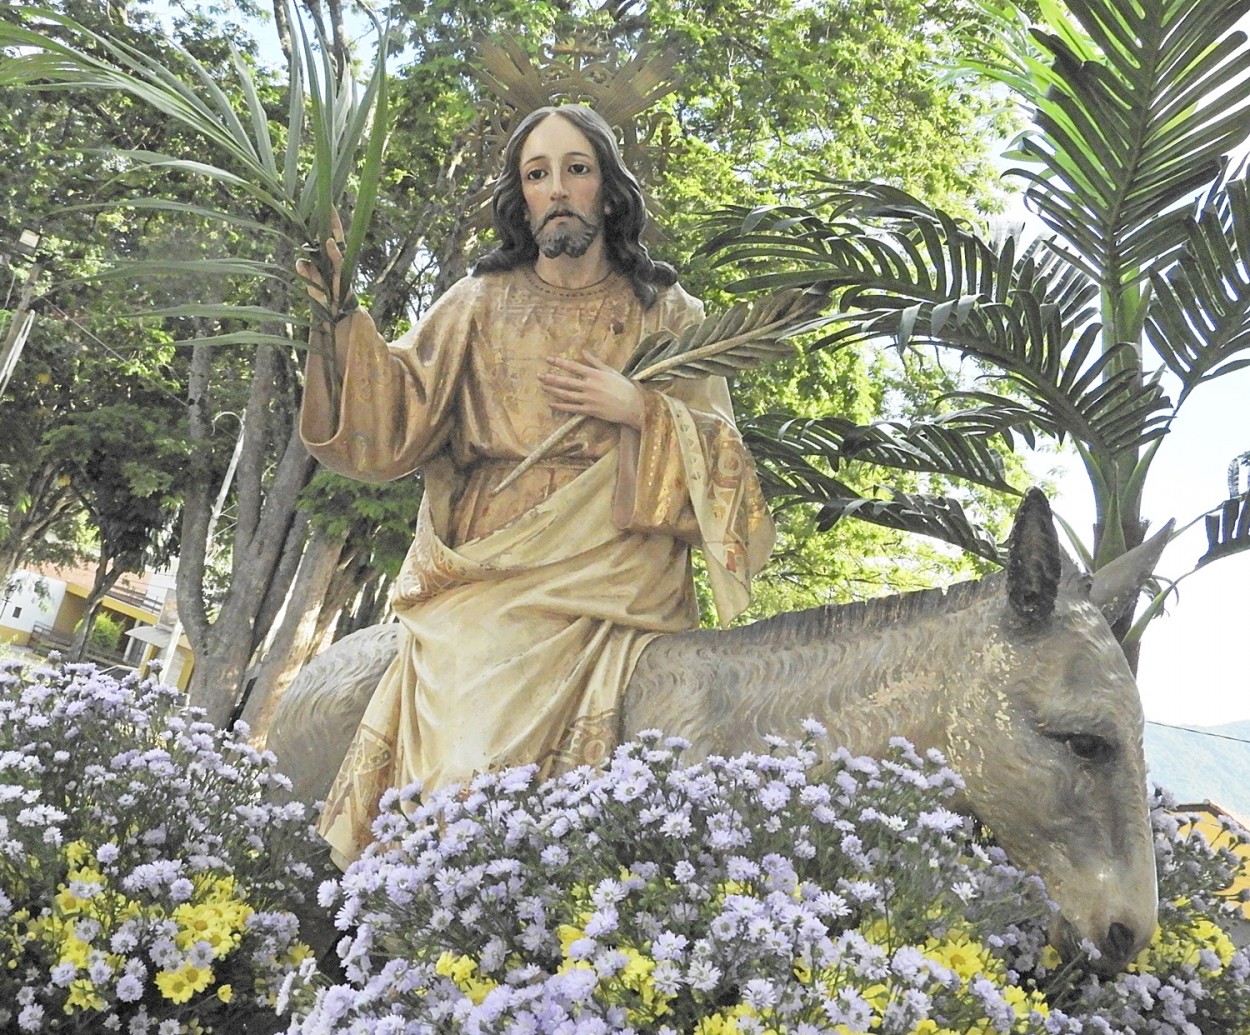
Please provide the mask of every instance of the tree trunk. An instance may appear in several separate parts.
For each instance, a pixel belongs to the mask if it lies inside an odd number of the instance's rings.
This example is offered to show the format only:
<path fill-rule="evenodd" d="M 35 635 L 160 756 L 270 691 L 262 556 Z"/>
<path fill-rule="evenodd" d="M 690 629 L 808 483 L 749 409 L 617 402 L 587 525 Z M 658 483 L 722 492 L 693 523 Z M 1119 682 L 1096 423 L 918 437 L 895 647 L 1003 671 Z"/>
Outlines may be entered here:
<path fill-rule="evenodd" d="M 102 601 L 116 584 L 123 572 L 122 566 L 110 563 L 109 557 L 102 556 L 95 572 L 92 588 L 86 599 L 83 616 L 68 653 L 70 658 L 75 661 L 82 661 L 86 651 L 86 647 Z"/>
<path fill-rule="evenodd" d="M 209 720 L 221 726 L 229 721 L 241 691 L 244 674 L 289 591 L 307 536 L 307 519 L 297 513 L 300 495 L 312 474 L 314 463 L 297 435 L 291 358 L 273 347 L 258 349 L 244 424 L 244 438 L 233 486 L 237 504 L 230 585 L 216 618 L 211 621 L 206 604 L 205 577 L 209 533 L 217 516 L 215 504 L 220 486 L 207 476 L 185 500 L 178 592 L 179 614 L 196 657 L 189 689 L 190 703 L 206 710 Z M 188 385 L 191 440 L 204 443 L 210 439 L 209 388 L 213 354 L 209 347 L 194 346 Z"/>
<path fill-rule="evenodd" d="M 263 745 L 274 710 L 314 647 L 327 592 L 337 569 L 346 539 L 346 532 L 336 536 L 316 529 L 312 535 L 303 556 L 281 620 L 267 652 L 249 679 L 250 688 L 240 716 L 251 727 L 251 739 L 254 744 Z"/>
<path fill-rule="evenodd" d="M 10 505 L 6 515 L 8 523 L 6 533 L 0 543 L 0 587 L 6 586 L 19 569 L 24 566 L 32 547 L 46 542 L 47 533 L 64 514 L 78 504 L 68 485 L 60 485 L 59 472 L 45 469 L 30 479 L 22 496 L 30 502 L 24 505 Z"/>

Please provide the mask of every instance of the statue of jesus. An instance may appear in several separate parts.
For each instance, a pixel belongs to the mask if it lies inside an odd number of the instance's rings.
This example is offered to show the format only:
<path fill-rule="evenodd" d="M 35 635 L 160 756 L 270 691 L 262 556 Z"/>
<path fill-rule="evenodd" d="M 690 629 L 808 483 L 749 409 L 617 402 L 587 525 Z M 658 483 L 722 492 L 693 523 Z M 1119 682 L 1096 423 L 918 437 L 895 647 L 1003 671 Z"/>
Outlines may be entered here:
<path fill-rule="evenodd" d="M 326 802 L 319 827 L 343 867 L 367 846 L 382 793 L 418 780 L 427 792 L 503 766 L 536 762 L 540 777 L 606 761 L 615 745 L 619 702 L 639 653 L 653 636 L 697 625 L 689 548 L 702 549 L 719 617 L 725 624 L 748 603 L 750 577 L 767 561 L 774 527 L 732 415 L 724 379 L 679 379 L 656 391 L 619 374 L 644 337 L 662 328 L 676 333 L 702 318 L 702 305 L 679 286 L 674 268 L 652 259 L 641 239 L 647 215 L 640 185 L 624 165 L 610 126 L 590 108 L 568 105 L 537 110 L 519 122 L 507 145 L 492 208 L 499 243 L 401 339 L 387 346 L 364 310 L 341 311 L 314 329 L 300 431 L 311 453 L 331 470 L 364 481 L 383 481 L 422 471 L 424 493 L 413 543 L 394 588 L 393 607 L 403 628 L 398 656 L 377 688 Z M 495 487 L 571 413 L 588 417 L 543 460 L 500 493 Z M 339 412 L 332 412 L 326 363 L 342 384 Z"/>

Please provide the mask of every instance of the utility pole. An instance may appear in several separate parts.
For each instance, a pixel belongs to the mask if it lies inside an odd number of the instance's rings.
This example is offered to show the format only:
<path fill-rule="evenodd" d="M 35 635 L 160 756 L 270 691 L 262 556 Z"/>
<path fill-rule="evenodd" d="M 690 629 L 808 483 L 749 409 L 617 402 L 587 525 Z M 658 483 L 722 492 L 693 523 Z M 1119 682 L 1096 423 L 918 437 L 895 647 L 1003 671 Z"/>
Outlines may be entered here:
<path fill-rule="evenodd" d="M 32 308 L 38 275 L 41 271 L 40 265 L 36 263 L 30 267 L 16 307 L 13 312 L 2 343 L 0 343 L 0 397 L 2 397 L 14 370 L 34 321 L 35 314 Z"/>

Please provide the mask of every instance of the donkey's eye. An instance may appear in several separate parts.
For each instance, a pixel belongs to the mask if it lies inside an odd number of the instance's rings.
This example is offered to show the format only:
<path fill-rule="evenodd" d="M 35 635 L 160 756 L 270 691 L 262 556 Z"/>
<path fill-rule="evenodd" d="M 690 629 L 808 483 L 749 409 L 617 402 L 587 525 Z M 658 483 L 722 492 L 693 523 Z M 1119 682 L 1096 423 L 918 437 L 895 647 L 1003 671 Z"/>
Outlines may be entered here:
<path fill-rule="evenodd" d="M 1114 744 L 1105 738 L 1094 734 L 1079 733 L 1053 734 L 1054 739 L 1064 744 L 1074 755 L 1085 761 L 1100 763 L 1108 761 L 1117 753 Z"/>

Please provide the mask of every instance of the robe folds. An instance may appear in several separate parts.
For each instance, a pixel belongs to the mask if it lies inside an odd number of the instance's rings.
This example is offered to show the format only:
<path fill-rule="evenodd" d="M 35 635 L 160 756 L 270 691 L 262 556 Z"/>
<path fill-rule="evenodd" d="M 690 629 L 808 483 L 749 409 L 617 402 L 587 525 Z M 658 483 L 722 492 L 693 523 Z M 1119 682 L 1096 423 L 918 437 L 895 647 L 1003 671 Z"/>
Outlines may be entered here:
<path fill-rule="evenodd" d="M 582 360 L 583 349 L 621 370 L 647 335 L 659 329 L 678 331 L 701 318 L 702 305 L 675 285 L 644 310 L 625 277 L 615 274 L 587 289 L 564 289 L 547 284 L 525 268 L 466 278 L 449 290 L 408 334 L 388 347 L 364 311 L 338 323 L 335 344 L 343 374 L 339 413 L 331 413 L 327 393 L 307 390 L 300 431 L 311 453 L 331 470 L 364 481 L 385 481 L 421 472 L 424 491 L 414 540 L 396 582 L 391 603 L 402 626 L 399 651 L 368 706 L 323 811 L 319 828 L 343 867 L 368 845 L 381 794 L 419 780 L 427 792 L 502 766 L 537 762 L 540 777 L 606 761 L 616 743 L 618 706 L 639 654 L 653 636 L 694 627 L 699 619 L 690 572 L 690 545 L 703 549 L 717 612 L 725 624 L 748 604 L 750 577 L 765 563 L 773 543 L 773 525 L 733 418 L 724 379 L 680 379 L 644 392 L 643 430 L 587 419 L 542 461 L 500 494 L 493 488 L 568 416 L 552 410 L 536 381 L 550 355 Z M 312 361 L 309 384 L 324 371 Z"/>

